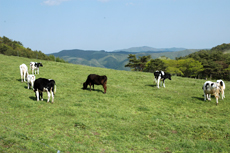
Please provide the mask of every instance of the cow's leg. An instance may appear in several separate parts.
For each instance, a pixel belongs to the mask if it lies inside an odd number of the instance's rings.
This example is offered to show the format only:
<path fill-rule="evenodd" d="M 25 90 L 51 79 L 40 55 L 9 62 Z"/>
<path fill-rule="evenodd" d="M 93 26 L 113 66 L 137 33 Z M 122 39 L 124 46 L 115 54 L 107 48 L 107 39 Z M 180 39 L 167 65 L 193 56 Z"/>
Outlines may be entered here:
<path fill-rule="evenodd" d="M 221 92 L 222 96 L 222 100 L 225 98 L 224 91 L 223 89 Z"/>
<path fill-rule="evenodd" d="M 32 80 L 31 82 L 31 87 L 33 90 L 33 86 L 34 82 Z"/>
<path fill-rule="evenodd" d="M 157 80 L 155 76 L 154 81 L 154 83 L 157 83 Z"/>
<path fill-rule="evenodd" d="M 206 101 L 206 97 L 207 97 L 206 93 L 204 91 L 204 101 Z"/>
<path fill-rule="evenodd" d="M 107 87 L 106 85 L 107 84 L 103 84 L 104 92 L 105 95 Z"/>
<path fill-rule="evenodd" d="M 47 104 L 49 102 L 50 98 L 50 93 L 47 89 L 48 100 L 47 98 Z"/>
<path fill-rule="evenodd" d="M 215 95 L 216 101 L 216 105 L 218 105 L 218 97 L 219 97 L 216 93 Z"/>
<path fill-rule="evenodd" d="M 23 75 L 22 71 L 20 72 L 21 76 L 21 82 L 23 82 Z"/>
<path fill-rule="evenodd" d="M 157 82 L 157 86 L 159 89 L 160 78 L 159 76 Z"/>
<path fill-rule="evenodd" d="M 53 104 L 54 100 L 54 93 L 51 89 L 52 102 Z"/>
<path fill-rule="evenodd" d="M 38 89 L 37 89 L 36 93 L 37 101 L 39 101 L 40 95 Z"/>
<path fill-rule="evenodd" d="M 28 90 L 29 88 L 29 82 L 27 82 L 28 86 Z"/>
<path fill-rule="evenodd" d="M 43 93 L 41 92 L 40 91 L 41 101 L 43 101 Z"/>
<path fill-rule="evenodd" d="M 39 68 L 37 68 L 37 74 L 39 74 Z"/>
<path fill-rule="evenodd" d="M 91 90 L 91 83 L 89 83 L 90 87 L 90 92 Z"/>
<path fill-rule="evenodd" d="M 211 94 L 207 94 L 208 100 L 211 100 Z"/>
<path fill-rule="evenodd" d="M 163 87 L 165 87 L 164 78 L 163 80 Z"/>
<path fill-rule="evenodd" d="M 24 82 L 26 82 L 26 72 L 24 70 Z"/>

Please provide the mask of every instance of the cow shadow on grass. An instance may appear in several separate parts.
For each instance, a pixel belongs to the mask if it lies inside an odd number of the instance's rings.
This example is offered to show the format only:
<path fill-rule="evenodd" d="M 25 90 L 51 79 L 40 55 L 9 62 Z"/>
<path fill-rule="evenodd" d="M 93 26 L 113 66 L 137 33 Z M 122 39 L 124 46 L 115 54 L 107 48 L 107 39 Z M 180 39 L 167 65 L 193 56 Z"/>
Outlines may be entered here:
<path fill-rule="evenodd" d="M 99 89 L 91 89 L 91 92 L 94 92 L 95 91 L 104 93 L 104 91 Z M 82 90 L 86 90 L 90 92 L 90 88 L 84 89 L 85 88 L 81 88 Z"/>
<path fill-rule="evenodd" d="M 36 101 L 38 99 L 34 96 L 30 96 L 29 98 L 32 100 Z M 44 99 L 43 98 L 43 100 L 44 100 Z"/>
<path fill-rule="evenodd" d="M 16 81 L 21 82 L 21 79 L 16 79 Z"/>
<path fill-rule="evenodd" d="M 199 100 L 204 101 L 204 97 L 193 97 L 191 98 Z"/>
<path fill-rule="evenodd" d="M 147 86 L 152 87 L 156 87 L 156 85 L 154 84 L 147 84 L 149 85 L 144 85 Z"/>

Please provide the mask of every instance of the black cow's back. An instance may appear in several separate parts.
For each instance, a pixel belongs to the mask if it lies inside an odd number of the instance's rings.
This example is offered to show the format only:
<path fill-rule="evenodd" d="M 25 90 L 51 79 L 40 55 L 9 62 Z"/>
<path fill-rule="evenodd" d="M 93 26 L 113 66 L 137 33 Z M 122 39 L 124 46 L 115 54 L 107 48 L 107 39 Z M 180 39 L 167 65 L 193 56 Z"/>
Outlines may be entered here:
<path fill-rule="evenodd" d="M 86 82 L 88 83 L 86 84 L 92 83 L 90 84 L 102 85 L 107 81 L 107 77 L 105 75 L 101 76 L 94 74 L 90 74 L 88 77 Z"/>
<path fill-rule="evenodd" d="M 35 92 L 37 89 L 41 91 L 43 91 L 44 88 L 48 89 L 49 92 L 52 87 L 52 91 L 54 91 L 54 89 L 55 81 L 51 79 L 39 78 L 35 80 L 34 84 L 34 88 Z"/>

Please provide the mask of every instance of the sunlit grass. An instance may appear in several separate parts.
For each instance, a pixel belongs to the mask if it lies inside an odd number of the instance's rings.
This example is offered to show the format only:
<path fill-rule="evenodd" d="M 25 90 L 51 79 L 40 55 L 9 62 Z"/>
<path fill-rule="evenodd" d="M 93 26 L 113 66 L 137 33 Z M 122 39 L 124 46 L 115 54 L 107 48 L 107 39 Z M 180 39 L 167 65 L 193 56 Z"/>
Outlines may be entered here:
<path fill-rule="evenodd" d="M 216 106 L 214 97 L 211 101 L 203 101 L 203 95 L 202 86 L 205 80 L 190 79 L 173 76 L 171 81 L 166 79 L 166 88 L 157 89 L 153 81 L 153 74 L 149 73 L 120 71 L 79 65 L 59 63 L 47 61 L 41 61 L 44 67 L 40 68 L 40 74 L 35 77 L 42 77 L 55 80 L 57 85 L 57 92 L 54 100 L 54 104 L 46 103 L 47 98 L 47 94 L 44 93 L 44 101 L 37 102 L 33 91 L 26 88 L 28 84 L 20 82 L 19 65 L 24 63 L 28 66 L 31 61 L 36 61 L 41 62 L 39 60 L 7 56 L 0 55 L 0 82 L 0 148 L 0 152 L 57 152 L 58 149 L 62 152 L 230 152 L 230 117 L 229 82 L 225 80 L 226 88 L 225 94 L 227 98 L 218 101 L 220 105 Z M 107 75 L 108 79 L 107 88 L 107 93 L 103 94 L 103 86 L 95 86 L 95 91 L 82 90 L 82 84 L 86 79 L 88 75 L 93 73 L 103 75 Z"/>

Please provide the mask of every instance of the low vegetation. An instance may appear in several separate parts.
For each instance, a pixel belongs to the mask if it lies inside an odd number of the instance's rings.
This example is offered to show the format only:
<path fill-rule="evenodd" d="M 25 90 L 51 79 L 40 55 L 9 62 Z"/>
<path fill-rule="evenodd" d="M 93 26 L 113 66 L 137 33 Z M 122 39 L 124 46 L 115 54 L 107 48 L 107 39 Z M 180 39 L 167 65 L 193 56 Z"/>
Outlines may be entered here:
<path fill-rule="evenodd" d="M 230 66 L 229 68 L 230 60 L 230 56 L 229 52 L 230 48 L 230 44 L 223 44 L 212 48 L 213 49 L 207 50 L 203 50 L 196 52 L 195 52 L 184 57 L 180 57 L 175 60 L 168 59 L 163 57 L 155 59 L 151 59 L 151 55 L 145 56 L 140 56 L 137 58 L 135 54 L 129 54 L 128 58 L 129 60 L 128 64 L 125 65 L 125 67 L 130 67 L 132 71 L 137 71 L 154 72 L 157 70 L 162 70 L 172 74 L 175 75 L 187 77 L 200 78 L 220 79 L 221 78 L 226 80 L 230 80 Z"/>
<path fill-rule="evenodd" d="M 46 56 L 48 55 L 46 55 L 40 51 L 34 50 L 36 51 L 34 51 L 29 48 L 25 48 L 21 42 L 19 41 L 12 40 L 4 36 L 2 37 L 0 37 L 0 54 L 9 55 L 7 56 L 12 56 L 25 57 L 40 60 L 46 60 L 60 62 L 66 63 L 66 61 L 58 57 L 56 57 L 52 55 Z"/>
<path fill-rule="evenodd" d="M 44 92 L 44 101 L 37 102 L 33 91 L 27 89 L 27 83 L 20 83 L 19 65 L 24 63 L 28 66 L 31 61 L 36 61 L 36 59 L 30 59 L 21 57 L 0 55 L 1 72 L 0 79 L 0 152 L 59 152 L 98 152 L 102 153 L 109 152 L 192 152 L 230 152 L 230 106 L 229 108 L 230 83 L 225 80 L 226 88 L 224 100 L 219 100 L 219 105 L 216 106 L 214 97 L 211 101 L 204 101 L 202 86 L 206 80 L 185 78 L 173 76 L 171 81 L 166 79 L 166 88 L 160 87 L 158 90 L 153 82 L 153 74 L 145 72 L 122 71 L 56 62 L 44 60 L 41 60 L 44 66 L 40 68 L 40 74 L 35 77 L 53 78 L 56 82 L 57 90 L 53 104 L 46 102 L 48 96 Z M 102 75 L 107 75 L 108 79 L 107 88 L 107 93 L 103 94 L 103 86 L 95 86 L 95 91 L 82 90 L 82 84 L 90 73 Z"/>

